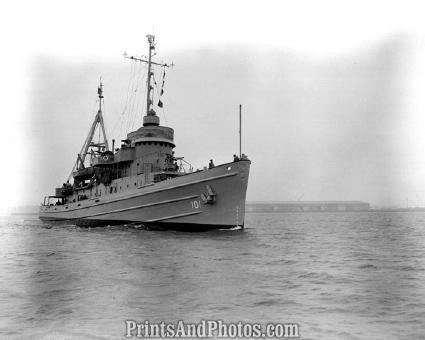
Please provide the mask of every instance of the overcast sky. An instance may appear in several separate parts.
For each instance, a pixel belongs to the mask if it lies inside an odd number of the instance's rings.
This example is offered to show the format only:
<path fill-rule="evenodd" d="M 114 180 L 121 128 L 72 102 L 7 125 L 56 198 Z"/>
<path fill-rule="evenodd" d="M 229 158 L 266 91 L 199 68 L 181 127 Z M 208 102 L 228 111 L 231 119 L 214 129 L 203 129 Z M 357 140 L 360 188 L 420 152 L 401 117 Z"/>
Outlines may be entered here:
<path fill-rule="evenodd" d="M 122 1 L 113 5 L 103 2 L 42 2 L 1 9 L 3 47 L 1 71 L 3 159 L 1 187 L 9 194 L 2 196 L 2 207 L 25 204 L 37 204 L 59 184 L 66 180 L 96 112 L 96 87 L 101 76 L 105 85 L 105 117 L 109 138 L 123 138 L 127 126 L 136 128 L 144 107 L 138 93 L 132 92 L 135 102 L 128 102 L 129 85 L 140 69 L 121 56 L 123 52 L 140 55 L 146 53 L 146 34 L 154 32 L 157 39 L 158 61 L 174 61 L 175 67 L 167 73 L 164 98 L 165 108 L 158 111 L 162 124 L 175 128 L 176 153 L 198 167 L 204 166 L 211 157 L 218 163 L 229 161 L 238 148 L 237 104 L 243 104 L 243 150 L 253 160 L 247 200 L 364 200 L 376 205 L 413 205 L 425 205 L 425 52 L 425 25 L 420 14 L 424 12 L 418 2 L 354 2 L 342 5 L 337 1 L 307 2 L 223 2 L 163 1 L 158 8 L 145 2 Z M 121 117 L 134 122 L 121 124 Z"/>

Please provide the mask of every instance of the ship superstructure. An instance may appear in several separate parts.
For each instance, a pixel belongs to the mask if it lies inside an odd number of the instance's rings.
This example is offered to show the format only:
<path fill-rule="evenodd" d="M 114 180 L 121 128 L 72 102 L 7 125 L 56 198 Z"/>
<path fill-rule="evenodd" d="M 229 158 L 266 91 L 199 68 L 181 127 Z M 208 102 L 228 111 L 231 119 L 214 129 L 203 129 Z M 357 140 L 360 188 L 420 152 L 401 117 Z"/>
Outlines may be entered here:
<path fill-rule="evenodd" d="M 160 125 L 160 120 L 153 108 L 152 64 L 165 68 L 172 66 L 167 64 L 156 63 L 152 59 L 155 48 L 155 36 L 148 35 L 149 52 L 146 59 L 132 57 L 128 58 L 147 64 L 147 80 L 146 111 L 143 117 L 143 126 L 127 134 L 127 138 L 122 140 L 120 147 L 116 148 L 114 139 L 110 150 L 106 134 L 102 112 L 103 96 L 103 83 L 98 86 L 99 107 L 89 133 L 77 158 L 73 169 L 66 183 L 55 191 L 55 195 L 46 197 L 40 209 L 40 218 L 46 220 L 73 220 L 78 225 L 92 226 L 125 223 L 140 223 L 145 225 L 188 230 L 227 228 L 244 225 L 245 199 L 248 181 L 250 162 L 245 155 L 235 156 L 233 162 L 215 166 L 211 162 L 208 169 L 193 171 L 192 167 L 185 167 L 183 157 L 174 157 L 174 129 Z M 102 140 L 94 143 L 93 138 L 96 129 L 101 130 Z"/>

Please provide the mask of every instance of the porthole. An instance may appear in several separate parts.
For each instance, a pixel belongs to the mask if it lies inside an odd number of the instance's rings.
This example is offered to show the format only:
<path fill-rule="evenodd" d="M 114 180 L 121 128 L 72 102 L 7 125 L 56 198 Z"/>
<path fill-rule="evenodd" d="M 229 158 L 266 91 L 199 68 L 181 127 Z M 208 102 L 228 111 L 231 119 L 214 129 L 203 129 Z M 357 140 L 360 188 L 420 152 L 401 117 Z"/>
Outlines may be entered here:
<path fill-rule="evenodd" d="M 227 169 L 229 172 L 231 169 L 230 165 Z"/>

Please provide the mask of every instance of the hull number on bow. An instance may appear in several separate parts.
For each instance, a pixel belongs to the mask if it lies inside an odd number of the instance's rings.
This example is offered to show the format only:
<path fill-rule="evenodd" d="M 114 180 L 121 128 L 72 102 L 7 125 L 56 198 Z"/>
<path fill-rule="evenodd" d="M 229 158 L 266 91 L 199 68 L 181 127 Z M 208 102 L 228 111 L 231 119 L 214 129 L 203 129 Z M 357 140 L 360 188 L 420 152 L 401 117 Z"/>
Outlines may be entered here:
<path fill-rule="evenodd" d="M 191 205 L 193 209 L 199 209 L 200 207 L 200 201 L 196 200 L 195 201 L 191 201 Z"/>

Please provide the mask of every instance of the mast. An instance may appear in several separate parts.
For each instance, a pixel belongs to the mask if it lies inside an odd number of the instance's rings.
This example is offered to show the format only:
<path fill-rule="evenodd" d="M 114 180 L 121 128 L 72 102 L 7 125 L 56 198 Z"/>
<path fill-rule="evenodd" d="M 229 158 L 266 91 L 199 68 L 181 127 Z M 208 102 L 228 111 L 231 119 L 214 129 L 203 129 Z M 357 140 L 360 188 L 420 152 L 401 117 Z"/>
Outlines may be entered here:
<path fill-rule="evenodd" d="M 98 111 L 101 112 L 102 110 L 102 99 L 104 98 L 103 95 L 103 85 L 100 79 L 100 85 L 98 87 L 99 106 L 99 107 Z"/>
<path fill-rule="evenodd" d="M 151 71 L 152 59 L 152 50 L 154 50 L 154 36 L 152 35 L 148 35 L 145 37 L 147 37 L 149 45 L 148 68 L 147 85 L 147 100 L 146 115 L 155 115 L 155 112 L 150 110 L 151 106 L 153 102 L 153 97 L 151 100 L 151 92 L 153 88 L 151 84 L 151 77 L 153 76 L 153 72 Z"/>
<path fill-rule="evenodd" d="M 103 147 L 105 149 L 102 151 L 109 151 L 108 141 L 107 139 L 102 112 L 103 90 L 103 85 L 101 81 L 98 87 L 99 108 L 94 120 L 92 124 L 89 132 L 79 154 L 77 156 L 77 160 L 68 178 L 68 180 L 71 178 L 74 171 L 85 168 L 84 163 L 90 147 L 98 147 L 99 149 Z M 93 143 L 93 138 L 98 124 L 100 125 L 102 132 L 103 138 L 103 142 Z"/>
<path fill-rule="evenodd" d="M 242 140 L 242 122 L 241 124 L 242 116 L 242 106 L 240 103 L 239 108 L 239 158 L 243 157 L 242 156 L 242 151 L 241 153 L 242 146 L 241 148 Z"/>
<path fill-rule="evenodd" d="M 157 65 L 162 67 L 166 67 L 168 68 L 174 66 L 174 64 L 158 63 L 152 61 L 153 53 L 152 53 L 155 49 L 155 35 L 147 35 L 148 42 L 149 46 L 149 50 L 148 59 L 144 59 L 133 56 L 128 57 L 126 53 L 124 55 L 125 58 L 131 59 L 140 62 L 147 63 L 148 65 L 147 85 L 146 108 L 146 114 L 143 118 L 143 126 L 159 125 L 159 118 L 152 107 L 153 103 L 153 87 L 151 83 L 151 79 L 154 74 L 152 70 L 152 65 Z"/>
<path fill-rule="evenodd" d="M 103 96 L 103 84 L 100 80 L 100 84 L 98 88 L 99 105 L 98 116 L 99 123 L 101 127 L 103 135 L 105 150 L 105 151 L 109 151 L 109 149 L 107 137 L 106 135 L 104 123 L 102 111 L 102 102 L 104 97 Z"/>

